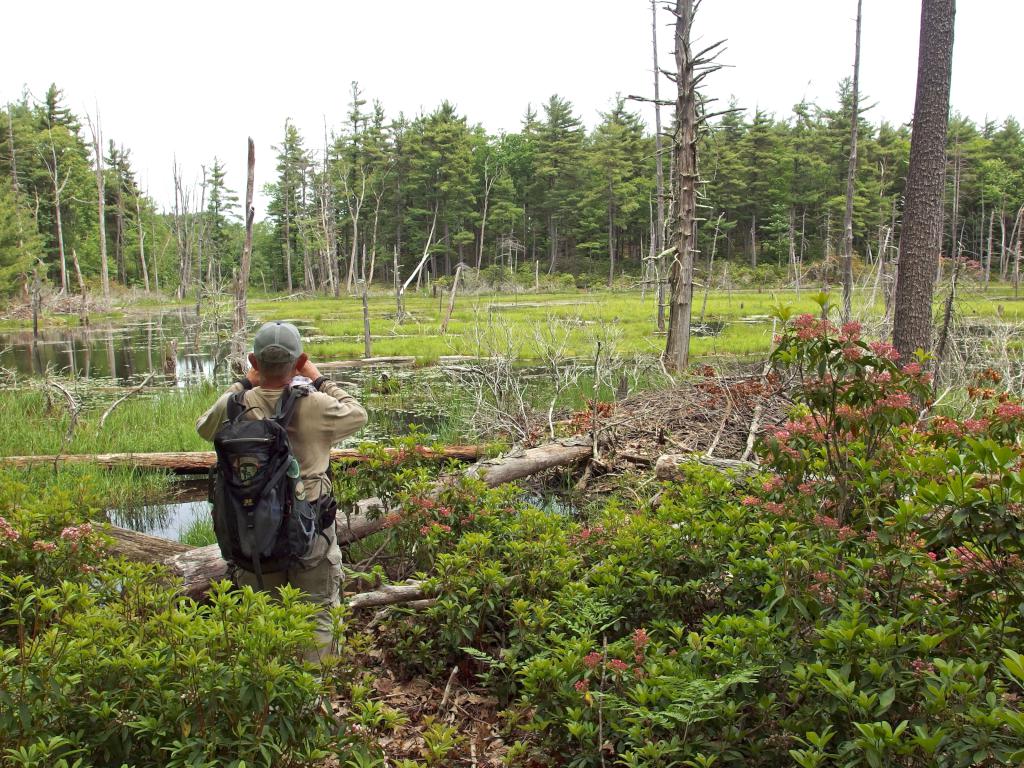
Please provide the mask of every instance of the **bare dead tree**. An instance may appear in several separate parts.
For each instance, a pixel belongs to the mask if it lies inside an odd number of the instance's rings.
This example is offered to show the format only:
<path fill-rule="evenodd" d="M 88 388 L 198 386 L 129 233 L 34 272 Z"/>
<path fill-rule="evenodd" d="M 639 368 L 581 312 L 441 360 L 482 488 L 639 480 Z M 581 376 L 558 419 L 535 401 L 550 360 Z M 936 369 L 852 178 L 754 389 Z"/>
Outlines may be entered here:
<path fill-rule="evenodd" d="M 145 253 L 145 230 L 141 213 L 141 207 L 138 194 L 135 199 L 136 215 L 136 223 L 138 230 L 140 265 L 146 293 L 150 293 L 150 283 L 147 263 Z"/>
<path fill-rule="evenodd" d="M 698 175 L 697 151 L 698 125 L 698 107 L 697 86 L 706 76 L 720 67 L 713 62 L 723 41 L 717 42 L 694 55 L 690 46 L 694 15 L 701 0 L 676 0 L 673 12 L 675 16 L 675 54 L 676 68 L 671 77 L 676 84 L 675 125 L 672 177 L 673 187 L 672 227 L 674 240 L 669 280 L 671 290 L 669 323 L 664 358 L 667 370 L 684 371 L 688 363 L 693 281 L 694 256 L 696 249 L 696 211 Z"/>
<path fill-rule="evenodd" d="M 851 309 L 853 286 L 853 208 L 856 172 L 859 119 L 859 81 L 862 11 L 862 0 L 857 1 L 855 56 L 852 89 L 851 124 L 851 143 L 846 188 L 846 205 L 844 217 L 843 293 L 843 321 L 849 322 L 851 315 Z"/>
<path fill-rule="evenodd" d="M 245 238 L 235 288 L 235 308 L 233 322 L 233 336 L 239 348 L 239 354 L 247 322 L 247 291 L 249 279 L 253 240 L 254 209 L 253 205 L 255 153 L 253 140 L 250 136 L 248 140 L 247 163 L 247 179 L 245 201 Z"/>
<path fill-rule="evenodd" d="M 362 259 L 361 263 L 362 283 L 362 290 L 361 294 L 364 340 L 364 357 L 368 358 L 372 357 L 372 344 L 368 302 L 368 289 L 369 283 L 367 276 L 366 262 L 367 258 L 365 240 L 362 246 Z"/>
<path fill-rule="evenodd" d="M 54 210 L 61 282 L 61 293 L 67 293 L 69 289 L 69 284 L 63 232 L 62 211 L 61 213 L 62 203 L 61 197 L 68 182 L 68 178 L 61 179 L 58 157 L 51 127 L 47 125 L 50 155 L 50 162 L 44 162 L 51 184 L 54 200 Z"/>
<path fill-rule="evenodd" d="M 398 322 L 401 323 L 404 318 L 404 295 L 412 281 L 417 279 L 431 254 L 431 248 L 433 244 L 433 239 L 435 234 L 438 214 L 438 205 L 435 203 L 431 227 L 428 236 L 421 259 L 414 269 L 400 286 L 397 293 L 398 313 Z M 396 275 L 397 273 L 397 249 L 395 253 Z"/>
<path fill-rule="evenodd" d="M 661 72 L 658 60 L 657 45 L 657 0 L 651 0 L 652 22 L 652 48 L 655 120 L 655 162 L 656 184 L 656 224 L 653 241 L 653 253 L 660 255 L 664 250 L 665 226 L 665 199 L 662 145 L 662 132 L 660 90 L 660 78 Z M 656 266 L 657 282 L 657 327 L 660 333 L 665 331 L 665 285 L 661 276 L 665 273 L 663 256 L 660 261 Z"/>
<path fill-rule="evenodd" d="M 184 299 L 192 282 L 192 257 L 194 220 L 189 214 L 191 191 L 185 188 L 181 175 L 181 170 L 175 158 L 172 171 L 175 189 L 174 216 L 174 232 L 177 246 L 179 269 L 179 284 L 177 290 L 177 296 L 179 300 Z"/>
<path fill-rule="evenodd" d="M 464 264 L 461 262 L 457 265 L 449 295 L 449 302 L 445 316 L 440 329 L 442 335 L 446 334 L 449 323 L 454 310 L 459 283 Z"/>
<path fill-rule="evenodd" d="M 95 163 L 94 168 L 98 197 L 98 236 L 100 255 L 101 284 L 104 301 L 109 300 L 109 289 L 108 260 L 105 215 L 105 183 L 103 163 L 102 136 L 99 111 L 97 107 L 95 125 L 88 113 L 86 117 L 92 138 Z"/>

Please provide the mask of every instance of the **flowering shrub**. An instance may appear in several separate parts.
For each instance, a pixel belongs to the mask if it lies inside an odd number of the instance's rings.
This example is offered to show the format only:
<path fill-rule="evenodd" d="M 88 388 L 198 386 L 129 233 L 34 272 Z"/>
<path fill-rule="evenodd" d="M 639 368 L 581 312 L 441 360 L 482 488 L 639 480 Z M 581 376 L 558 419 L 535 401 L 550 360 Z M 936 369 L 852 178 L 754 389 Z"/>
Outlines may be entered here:
<path fill-rule="evenodd" d="M 970 406 L 962 413 L 934 414 L 925 359 L 900 360 L 891 345 L 863 340 L 858 325 L 835 326 L 820 317 L 802 316 L 789 321 L 776 342 L 776 374 L 792 383 L 793 412 L 758 445 L 764 473 L 744 483 L 698 465 L 686 468 L 686 482 L 666 484 L 656 508 L 618 501 L 578 522 L 518 505 L 515 513 L 492 515 L 435 557 L 433 573 L 441 596 L 433 609 L 393 620 L 389 626 L 402 655 L 422 648 L 422 663 L 467 664 L 509 705 L 508 718 L 521 765 L 619 766 L 955 766 L 1007 764 L 1024 757 L 1024 718 L 1019 703 L 1024 685 L 1024 585 L 1021 573 L 1024 496 L 1024 455 L 1019 444 L 1024 406 L 1002 393 L 990 374 L 970 388 Z"/>

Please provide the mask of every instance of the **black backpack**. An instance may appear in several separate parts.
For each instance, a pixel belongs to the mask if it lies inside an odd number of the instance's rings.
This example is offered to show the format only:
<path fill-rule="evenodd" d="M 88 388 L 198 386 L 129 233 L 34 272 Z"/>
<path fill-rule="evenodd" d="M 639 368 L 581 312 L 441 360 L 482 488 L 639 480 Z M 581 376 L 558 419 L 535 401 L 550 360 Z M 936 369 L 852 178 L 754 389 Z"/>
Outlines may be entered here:
<path fill-rule="evenodd" d="M 291 451 L 287 431 L 298 400 L 309 392 L 302 387 L 289 387 L 282 393 L 274 416 L 262 419 L 245 418 L 249 409 L 244 404 L 244 391 L 230 396 L 227 406 L 227 417 L 213 437 L 217 461 L 211 472 L 210 497 L 215 535 L 224 559 L 256 574 L 258 585 L 263 589 L 263 573 L 286 570 L 298 559 L 309 554 L 319 529 L 317 512 L 306 498 L 299 475 L 298 463 Z"/>

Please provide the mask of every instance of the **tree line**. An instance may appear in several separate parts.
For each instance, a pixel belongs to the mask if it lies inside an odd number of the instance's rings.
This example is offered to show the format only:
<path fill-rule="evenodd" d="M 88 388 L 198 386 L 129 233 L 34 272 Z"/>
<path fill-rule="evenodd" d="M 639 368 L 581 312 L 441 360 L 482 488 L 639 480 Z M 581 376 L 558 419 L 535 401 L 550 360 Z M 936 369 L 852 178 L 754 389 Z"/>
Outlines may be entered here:
<path fill-rule="evenodd" d="M 304 135 L 287 119 L 272 158 L 257 160 L 257 176 L 266 179 L 267 212 L 255 225 L 250 285 L 270 291 L 347 293 L 363 280 L 389 286 L 402 282 L 422 263 L 417 279 L 452 275 L 459 264 L 497 273 L 511 269 L 574 274 L 579 285 L 662 279 L 656 252 L 655 140 L 636 107 L 617 96 L 590 131 L 570 101 L 554 94 L 537 109 L 527 106 L 517 132 L 490 134 L 448 102 L 417 116 L 390 115 L 353 83 L 344 124 L 317 137 Z M 165 210 L 138 186 L 129 147 L 103 137 L 98 115 L 75 115 L 54 84 L 40 101 L 26 95 L 0 112 L 0 288 L 9 293 L 23 286 L 34 268 L 61 290 L 76 291 L 76 263 L 88 284 L 103 284 L 104 273 L 115 286 L 178 292 L 179 296 L 226 286 L 238 264 L 244 235 L 237 192 L 228 187 L 226 165 L 220 157 L 188 173 L 175 162 L 173 206 Z M 800 102 L 787 116 L 743 112 L 734 104 L 701 135 L 696 267 L 704 270 L 712 251 L 721 263 L 759 267 L 786 281 L 838 280 L 853 102 L 851 83 L 842 82 L 833 107 Z M 954 113 L 948 131 L 942 253 L 976 260 L 986 279 L 1018 279 L 1024 195 L 1024 133 L 1015 118 L 978 124 Z M 910 126 L 870 122 L 870 100 L 861 96 L 853 224 L 855 258 L 867 263 L 894 258 L 899 242 L 910 145 Z"/>

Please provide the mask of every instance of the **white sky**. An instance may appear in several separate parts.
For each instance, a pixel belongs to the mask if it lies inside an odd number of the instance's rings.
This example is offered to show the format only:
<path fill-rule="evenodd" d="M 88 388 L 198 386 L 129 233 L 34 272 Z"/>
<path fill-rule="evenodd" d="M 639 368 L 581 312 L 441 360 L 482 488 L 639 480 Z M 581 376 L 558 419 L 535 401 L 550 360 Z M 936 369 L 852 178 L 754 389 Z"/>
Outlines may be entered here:
<path fill-rule="evenodd" d="M 650 9 L 648 0 L 365 0 L 258 2 L 176 0 L 168 3 L 95 0 L 8 3 L 3 14 L 8 34 L 0 47 L 0 101 L 16 100 L 26 86 L 39 98 L 54 80 L 78 114 L 100 108 L 105 136 L 129 147 L 142 186 L 164 204 L 172 198 L 171 165 L 175 153 L 188 179 L 217 154 L 228 166 L 230 186 L 243 191 L 246 136 L 253 135 L 257 150 L 257 189 L 273 177 L 273 150 L 287 116 L 294 120 L 310 146 L 321 145 L 324 125 L 339 127 L 346 110 L 350 82 L 358 79 L 366 97 L 381 99 L 389 115 L 430 110 L 445 98 L 490 132 L 517 130 L 527 103 L 540 104 L 553 92 L 571 99 L 590 127 L 617 92 L 651 94 Z M 733 93 L 744 108 L 760 107 L 784 117 L 801 97 L 832 106 L 838 81 L 852 72 L 855 0 L 704 0 L 694 28 L 701 41 L 729 40 L 721 61 L 731 67 L 710 77 L 706 91 L 724 101 Z M 959 0 L 957 14 L 952 107 L 978 121 L 1011 115 L 1024 119 L 1024 101 L 1019 54 L 1024 17 L 1023 0 Z M 861 89 L 877 106 L 866 117 L 906 123 L 913 112 L 921 0 L 864 0 Z M 671 16 L 659 11 L 659 45 L 663 67 L 671 67 Z M 262 200 L 257 198 L 257 219 L 263 218 Z M 653 123 L 651 106 L 640 108 Z M 664 98 L 672 84 L 662 81 Z"/>

